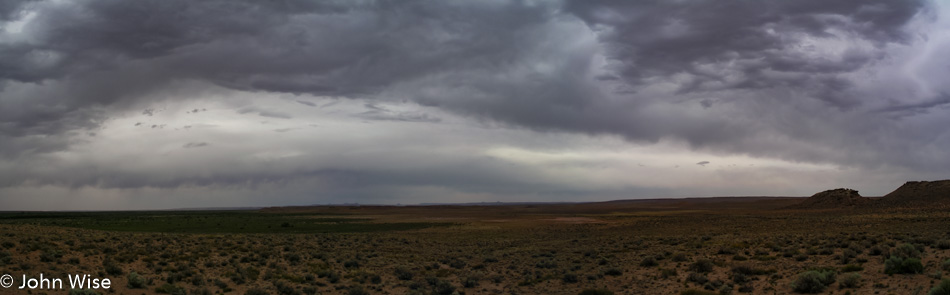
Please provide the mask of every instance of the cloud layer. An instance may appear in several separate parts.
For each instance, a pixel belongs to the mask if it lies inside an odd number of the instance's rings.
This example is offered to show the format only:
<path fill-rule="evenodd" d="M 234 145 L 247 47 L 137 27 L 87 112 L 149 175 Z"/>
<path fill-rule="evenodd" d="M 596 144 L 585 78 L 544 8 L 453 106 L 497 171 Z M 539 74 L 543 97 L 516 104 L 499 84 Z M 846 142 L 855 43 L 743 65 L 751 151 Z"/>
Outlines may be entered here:
<path fill-rule="evenodd" d="M 363 192 L 340 194 L 373 199 L 401 189 L 427 187 L 477 198 L 537 195 L 634 197 L 678 193 L 672 184 L 656 188 L 646 184 L 592 186 L 592 181 L 554 185 L 550 163 L 485 164 L 472 154 L 485 154 L 502 146 L 550 151 L 558 145 L 535 145 L 551 132 L 568 136 L 562 148 L 598 154 L 600 138 L 621 138 L 631 147 L 671 144 L 698 157 L 667 164 L 688 166 L 709 159 L 708 168 L 731 156 L 870 171 L 897 179 L 946 175 L 950 166 L 950 115 L 950 90 L 942 80 L 950 72 L 947 5 L 928 1 L 781 1 L 777 2 L 667 1 L 322 1 L 314 4 L 291 1 L 36 1 L 5 1 L 0 8 L 0 185 L 13 191 L 42 186 L 115 189 L 235 186 L 289 179 L 322 179 L 315 192 L 360 178 Z M 133 157 L 161 154 L 164 145 L 185 151 L 163 154 L 168 165 L 139 165 L 92 156 L 98 151 Z M 296 143 L 295 165 L 270 167 L 248 159 Z M 373 145 L 393 148 L 369 161 L 337 155 Z M 388 133 L 408 135 L 418 130 L 435 139 L 424 145 L 384 137 Z M 326 152 L 308 131 L 316 128 L 332 129 L 323 141 L 341 145 Z M 418 169 L 393 157 L 433 163 Z M 381 137 L 359 141 L 347 139 L 374 131 Z M 191 132 L 189 136 L 156 136 L 157 132 Z M 186 153 L 206 153 L 204 159 L 191 159 Z M 153 142 L 147 147 L 119 142 Z M 425 157 L 444 150 L 443 159 Z M 520 132 L 513 138 L 494 134 Z M 318 159 L 341 158 L 331 163 Z"/>

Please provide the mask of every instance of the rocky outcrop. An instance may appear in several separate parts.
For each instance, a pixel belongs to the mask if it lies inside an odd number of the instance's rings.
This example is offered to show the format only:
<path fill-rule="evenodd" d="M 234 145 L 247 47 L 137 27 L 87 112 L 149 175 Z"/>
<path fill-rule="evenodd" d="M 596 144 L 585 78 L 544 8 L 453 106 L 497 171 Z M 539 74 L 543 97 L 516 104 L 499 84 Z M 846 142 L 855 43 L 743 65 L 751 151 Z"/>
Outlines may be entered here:
<path fill-rule="evenodd" d="M 885 206 L 892 207 L 925 206 L 950 204 L 950 180 L 940 180 L 938 181 L 909 181 L 894 191 L 884 196 L 881 200 L 881 204 Z"/>
<path fill-rule="evenodd" d="M 856 190 L 841 188 L 829 190 L 818 193 L 808 198 L 801 203 L 790 207 L 790 209 L 827 209 L 852 208 L 864 206 L 869 204 L 870 200 L 861 196 Z"/>

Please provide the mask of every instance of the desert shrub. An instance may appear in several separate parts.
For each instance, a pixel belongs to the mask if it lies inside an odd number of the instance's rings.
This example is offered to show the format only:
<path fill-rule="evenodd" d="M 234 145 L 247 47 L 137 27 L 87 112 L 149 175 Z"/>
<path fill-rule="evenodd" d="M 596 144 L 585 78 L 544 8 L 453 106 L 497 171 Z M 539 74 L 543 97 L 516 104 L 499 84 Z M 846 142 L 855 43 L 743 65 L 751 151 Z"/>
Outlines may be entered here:
<path fill-rule="evenodd" d="M 921 253 L 919 249 L 912 245 L 907 243 L 904 243 L 897 247 L 890 253 L 885 261 L 885 268 L 884 270 L 886 274 L 915 274 L 923 272 L 923 266 L 920 261 Z"/>
<path fill-rule="evenodd" d="M 257 281 L 260 276 L 260 271 L 256 268 L 252 266 L 241 270 L 243 275 L 250 281 L 253 282 L 253 281 Z M 312 274 L 307 274 L 307 276 L 312 276 Z"/>
<path fill-rule="evenodd" d="M 923 245 L 926 244 L 932 244 L 936 241 L 933 239 L 934 238 L 917 236 L 915 235 L 916 236 L 911 239 L 910 238 L 910 242 Z"/>
<path fill-rule="evenodd" d="M 298 263 L 303 260 L 302 259 L 301 255 L 300 255 L 296 253 L 292 253 L 285 255 L 285 259 L 292 264 L 294 264 Z"/>
<path fill-rule="evenodd" d="M 467 263 L 465 261 L 458 259 L 454 259 L 449 263 L 448 264 L 449 266 L 456 269 L 461 269 L 465 267 Z"/>
<path fill-rule="evenodd" d="M 875 245 L 869 249 L 868 255 L 873 256 L 878 256 L 884 254 L 884 250 L 881 246 Z"/>
<path fill-rule="evenodd" d="M 370 274 L 370 282 L 373 284 L 378 284 L 382 283 L 382 277 L 376 274 L 372 274 L 371 276 Z"/>
<path fill-rule="evenodd" d="M 537 262 L 535 265 L 536 268 L 547 269 L 552 269 L 557 268 L 557 263 L 552 259 L 548 259 Z"/>
<path fill-rule="evenodd" d="M 790 248 L 783 251 L 782 256 L 786 258 L 789 258 L 794 256 L 800 254 L 800 251 L 797 249 Z"/>
<path fill-rule="evenodd" d="M 103 266 L 105 270 L 109 275 L 116 276 L 122 275 L 124 272 L 116 263 L 116 262 L 110 259 L 105 259 L 103 262 Z"/>
<path fill-rule="evenodd" d="M 684 253 L 676 253 L 672 255 L 671 260 L 671 261 L 676 262 L 682 262 L 687 261 L 688 258 L 686 254 Z"/>
<path fill-rule="evenodd" d="M 699 273 L 693 272 L 692 272 L 687 275 L 687 281 L 695 283 L 700 285 L 704 284 L 708 282 L 708 278 L 704 275 Z"/>
<path fill-rule="evenodd" d="M 950 295 L 950 279 L 943 279 L 938 285 L 931 289 L 928 295 Z"/>
<path fill-rule="evenodd" d="M 614 268 L 610 268 L 604 271 L 605 276 L 606 275 L 613 276 L 618 276 L 622 275 L 622 271 L 620 269 Z"/>
<path fill-rule="evenodd" d="M 58 263 L 60 258 L 63 256 L 61 252 L 57 250 L 48 250 L 43 252 L 40 256 L 40 261 L 43 262 L 54 262 Z"/>
<path fill-rule="evenodd" d="M 807 255 L 818 255 L 818 250 L 816 248 L 812 247 L 807 249 L 806 248 L 805 253 Z"/>
<path fill-rule="evenodd" d="M 855 288 L 859 287 L 862 279 L 860 274 L 855 273 L 851 273 L 844 276 L 839 284 L 840 289 L 841 288 Z"/>
<path fill-rule="evenodd" d="M 339 274 L 335 272 L 330 272 L 326 277 L 329 283 L 335 284 L 339 282 L 340 278 Z"/>
<path fill-rule="evenodd" d="M 722 247 L 718 249 L 717 254 L 722 255 L 733 255 L 737 253 L 737 249 L 733 247 Z"/>
<path fill-rule="evenodd" d="M 204 285 L 206 281 L 205 280 L 203 276 L 199 275 L 194 275 L 190 280 L 191 284 L 194 286 L 200 286 Z"/>
<path fill-rule="evenodd" d="M 817 293 L 821 292 L 829 285 L 835 282 L 835 275 L 834 271 L 828 270 L 810 270 L 812 271 L 807 271 L 801 274 L 793 281 L 792 286 L 793 290 L 798 293 Z"/>
<path fill-rule="evenodd" d="M 146 284 L 146 282 L 145 278 L 139 275 L 135 272 L 130 272 L 127 278 L 128 282 L 128 288 L 133 289 L 140 289 L 145 288 Z"/>
<path fill-rule="evenodd" d="M 469 276 L 471 277 L 465 277 L 461 278 L 461 282 L 463 287 L 466 288 L 473 288 L 479 285 L 479 278 Z"/>
<path fill-rule="evenodd" d="M 262 289 L 258 288 L 250 288 L 252 289 L 248 289 L 245 293 L 245 295 L 267 295 L 270 294 L 266 291 Z"/>
<path fill-rule="evenodd" d="M 905 258 L 898 256 L 892 256 L 885 261 L 885 267 L 884 272 L 887 274 L 918 274 L 923 272 L 923 266 L 919 258 Z"/>
<path fill-rule="evenodd" d="M 808 255 L 802 254 L 798 254 L 800 255 L 795 255 L 794 258 L 795 260 L 800 262 L 808 259 Z"/>
<path fill-rule="evenodd" d="M 604 289 L 585 289 L 578 294 L 581 295 L 611 295 L 615 294 L 612 291 Z"/>
<path fill-rule="evenodd" d="M 950 259 L 946 259 L 942 264 L 942 269 L 946 271 L 950 271 Z"/>
<path fill-rule="evenodd" d="M 713 271 L 714 267 L 714 265 L 712 261 L 708 259 L 700 259 L 695 262 L 691 264 L 690 264 L 688 269 L 691 271 L 702 273 L 707 273 Z"/>
<path fill-rule="evenodd" d="M 229 285 L 225 282 L 219 279 L 216 279 L 214 282 L 215 286 L 224 290 L 230 290 Z"/>
<path fill-rule="evenodd" d="M 345 262 L 344 262 L 343 266 L 346 268 L 359 268 L 360 266 L 359 262 L 356 260 L 349 260 Z"/>
<path fill-rule="evenodd" d="M 734 282 L 738 284 L 742 284 L 751 281 L 751 277 L 759 275 L 769 274 L 775 272 L 774 270 L 768 270 L 758 269 L 745 265 L 742 265 L 731 268 L 731 278 Z"/>
<path fill-rule="evenodd" d="M 420 290 L 424 288 L 425 288 L 425 282 L 424 282 L 420 280 L 415 280 L 411 282 L 409 282 L 408 286 L 410 290 Z"/>
<path fill-rule="evenodd" d="M 910 244 L 906 243 L 900 245 L 891 252 L 889 256 L 895 256 L 903 258 L 921 258 L 921 252 L 914 246 Z"/>
<path fill-rule="evenodd" d="M 657 261 L 656 261 L 655 257 L 651 256 L 647 256 L 640 262 L 640 266 L 643 267 L 653 267 L 658 265 Z"/>
<path fill-rule="evenodd" d="M 680 295 L 718 295 L 719 293 L 703 290 L 692 289 L 688 289 L 683 291 L 682 292 L 681 290 Z"/>
<path fill-rule="evenodd" d="M 724 285 L 724 282 L 720 280 L 712 280 L 703 285 L 704 290 L 709 290 L 711 291 L 719 289 Z"/>
<path fill-rule="evenodd" d="M 575 283 L 579 282 L 579 279 L 577 275 L 573 273 L 567 273 L 562 276 L 562 282 L 567 283 Z"/>
<path fill-rule="evenodd" d="M 437 294 L 444 295 L 448 295 L 453 293 L 456 291 L 456 287 L 454 286 L 450 283 L 446 281 L 442 280 L 438 280 L 434 286 L 434 292 Z"/>
<path fill-rule="evenodd" d="M 235 284 L 240 285 L 244 284 L 246 281 L 244 276 L 239 272 L 237 272 L 230 276 L 230 280 L 235 283 Z M 169 282 L 171 283 L 174 281 L 171 281 L 172 276 L 169 276 Z"/>
<path fill-rule="evenodd" d="M 536 254 L 533 254 L 532 257 L 555 257 L 556 251 L 543 251 Z"/>
<path fill-rule="evenodd" d="M 185 295 L 187 291 L 183 288 L 170 284 L 165 284 L 159 287 L 155 288 L 155 292 L 158 293 L 168 294 L 179 295 Z"/>
<path fill-rule="evenodd" d="M 767 269 L 769 270 L 763 269 L 754 268 L 747 265 L 740 265 L 732 268 L 731 271 L 733 273 L 739 273 L 752 276 L 758 275 L 762 275 L 772 273 L 776 270 Z"/>
<path fill-rule="evenodd" d="M 866 247 L 867 249 L 867 246 L 861 245 L 857 243 L 851 243 L 846 247 L 849 249 L 853 251 L 857 254 L 861 254 Z"/>
<path fill-rule="evenodd" d="M 277 294 L 288 295 L 296 295 L 301 293 L 298 291 L 292 286 L 283 281 L 274 281 L 273 284 L 274 286 L 277 290 Z"/>
<path fill-rule="evenodd" d="M 369 295 L 369 293 L 359 286 L 353 286 L 349 288 L 347 294 L 350 295 Z"/>
<path fill-rule="evenodd" d="M 731 278 L 734 283 L 738 284 L 742 284 L 750 281 L 750 280 L 749 276 L 741 273 L 732 273 Z"/>
<path fill-rule="evenodd" d="M 409 269 L 405 267 L 395 267 L 394 273 L 397 279 L 402 280 L 411 280 L 414 276 L 413 272 Z"/>
<path fill-rule="evenodd" d="M 0 251 L 0 266 L 2 266 L 10 263 L 13 259 L 13 257 L 9 252 L 5 251 Z"/>
<path fill-rule="evenodd" d="M 677 275 L 677 271 L 674 269 L 661 269 L 661 278 L 666 279 L 671 277 L 675 277 Z"/>
<path fill-rule="evenodd" d="M 719 289 L 719 294 L 731 294 L 734 288 L 732 284 L 723 284 Z"/>
<path fill-rule="evenodd" d="M 855 264 L 849 264 L 844 267 L 843 267 L 841 271 L 844 272 L 855 272 L 864 270 L 863 266 Z"/>
<path fill-rule="evenodd" d="M 853 258 L 857 257 L 858 253 L 855 251 L 851 249 L 847 249 L 843 250 L 841 255 L 839 258 L 840 263 L 843 264 L 848 264 Z"/>
<path fill-rule="evenodd" d="M 87 289 L 71 289 L 69 293 L 67 294 L 72 295 L 98 295 L 101 294 L 93 290 Z"/>
<path fill-rule="evenodd" d="M 177 282 L 182 281 L 187 277 L 191 275 L 190 273 L 180 272 L 172 272 L 167 275 L 166 280 L 167 283 L 173 284 Z M 242 281 L 239 284 L 243 283 L 243 277 L 241 277 Z M 239 277 L 239 274 L 234 275 Z M 234 278 L 231 279 L 234 280 Z"/>

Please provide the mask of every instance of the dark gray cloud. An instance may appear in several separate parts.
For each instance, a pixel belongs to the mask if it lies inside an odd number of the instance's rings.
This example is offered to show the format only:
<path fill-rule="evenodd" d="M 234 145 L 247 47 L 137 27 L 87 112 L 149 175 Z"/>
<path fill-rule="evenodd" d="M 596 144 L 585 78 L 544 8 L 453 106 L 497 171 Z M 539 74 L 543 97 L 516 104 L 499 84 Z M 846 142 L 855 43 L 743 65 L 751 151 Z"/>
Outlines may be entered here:
<path fill-rule="evenodd" d="M 671 1 L 567 1 L 566 10 L 584 20 L 605 47 L 613 74 L 605 76 L 627 83 L 616 93 L 638 103 L 639 107 L 622 109 L 631 116 L 652 116 L 636 112 L 645 105 L 652 106 L 696 100 L 707 110 L 666 113 L 675 119 L 653 118 L 643 121 L 625 120 L 616 132 L 634 139 L 648 139 L 652 136 L 679 136 L 699 148 L 782 158 L 797 161 L 831 162 L 846 166 L 911 165 L 926 169 L 940 169 L 938 165 L 921 165 L 919 155 L 892 153 L 896 149 L 914 150 L 921 141 L 918 132 L 944 133 L 935 122 L 883 118 L 873 110 L 883 103 L 886 110 L 947 112 L 934 107 L 943 105 L 942 95 L 930 96 L 918 92 L 906 97 L 894 97 L 892 93 L 876 93 L 866 88 L 868 83 L 878 83 L 893 88 L 919 88 L 921 80 L 905 83 L 875 76 L 882 72 L 899 71 L 894 49 L 915 44 L 923 33 L 909 29 L 911 21 L 932 22 L 936 13 L 932 1 L 772 1 L 746 2 L 696 1 L 686 3 Z M 673 88 L 673 95 L 661 98 L 644 93 L 659 83 Z M 639 124 L 653 125 L 647 132 L 630 127 Z"/>
<path fill-rule="evenodd" d="M 31 134 L 58 134 L 74 128 L 94 126 L 100 118 L 84 113 L 89 106 L 124 106 L 155 92 L 167 89 L 176 81 L 199 80 L 238 90 L 341 95 L 353 97 L 372 95 L 397 82 L 463 68 L 492 68 L 529 52 L 518 52 L 518 34 L 496 34 L 501 29 L 529 34 L 527 29 L 549 17 L 553 7 L 531 7 L 524 4 L 396 2 L 333 2 L 306 4 L 286 2 L 232 1 L 149 1 L 132 4 L 123 1 L 87 0 L 71 2 L 39 1 L 28 6 L 36 14 L 22 29 L 22 38 L 0 43 L 0 78 L 7 86 L 1 108 L 17 115 L 2 114 L 2 123 L 19 133 L 35 129 Z M 29 106 L 50 106 L 56 109 L 23 109 Z M 84 124 L 65 124 L 67 117 Z M 34 128 L 52 125 L 60 128 Z M 4 7 L 20 7 L 11 3 Z"/>
<path fill-rule="evenodd" d="M 617 61 L 619 73 L 628 81 L 641 85 L 655 82 L 657 78 L 688 73 L 690 81 L 678 85 L 680 93 L 728 89 L 765 89 L 791 87 L 805 91 L 805 95 L 824 100 L 833 106 L 847 108 L 858 102 L 842 96 L 842 92 L 851 86 L 850 81 L 836 75 L 855 71 L 886 56 L 879 49 L 890 43 L 907 41 L 912 35 L 903 26 L 928 7 L 926 1 L 836 1 L 832 3 L 818 0 L 739 2 L 703 1 L 684 3 L 665 1 L 569 1 L 567 9 L 601 32 L 600 39 L 608 45 L 609 56 Z M 870 42 L 871 49 L 851 46 L 836 56 L 814 55 L 820 45 L 808 41 L 815 38 L 850 38 Z M 782 72 L 781 76 L 767 75 L 767 71 Z"/>
<path fill-rule="evenodd" d="M 356 117 L 367 120 L 384 121 L 422 122 L 437 123 L 442 121 L 440 118 L 432 116 L 426 113 L 417 111 L 395 111 L 385 107 L 370 103 L 363 105 L 367 110 L 354 115 Z"/>
<path fill-rule="evenodd" d="M 259 116 L 266 117 L 284 119 L 288 119 L 292 118 L 292 116 L 284 112 L 265 109 L 259 107 L 253 106 L 245 107 L 236 111 L 240 114 L 247 114 L 249 113 L 254 114 L 258 114 Z"/>
<path fill-rule="evenodd" d="M 183 148 L 194 148 L 205 147 L 209 145 L 208 143 L 204 142 L 190 142 L 183 145 Z"/>
<path fill-rule="evenodd" d="M 138 1 L 106 0 L 0 2 L 0 64 L 0 158 L 23 161 L 71 147 L 75 131 L 94 131 L 121 112 L 145 110 L 138 115 L 160 116 L 157 102 L 198 99 L 207 93 L 229 92 L 294 94 L 289 103 L 308 110 L 324 109 L 349 98 L 371 101 L 353 116 L 361 120 L 443 123 L 443 119 L 421 110 L 404 111 L 382 103 L 406 103 L 441 110 L 496 125 L 540 131 L 619 136 L 633 142 L 681 141 L 702 152 L 743 155 L 855 167 L 891 166 L 940 172 L 949 167 L 947 89 L 932 78 L 947 75 L 945 55 L 935 54 L 907 69 L 917 49 L 931 45 L 926 32 L 914 31 L 942 18 L 933 1 L 613 1 L 609 0 L 532 2 L 512 1 L 203 1 L 167 0 Z M 260 100 L 239 104 L 238 113 L 297 120 L 295 109 Z M 149 185 L 149 176 L 126 181 L 118 174 L 68 184 L 120 183 L 114 187 Z M 240 174 L 221 178 L 283 178 L 293 170 L 272 175 Z M 330 98 L 334 100 L 320 104 L 296 96 Z M 214 177 L 193 183 L 214 183 Z M 446 179 L 445 186 L 462 186 Z M 168 183 L 189 183 L 183 178 Z"/>
<path fill-rule="evenodd" d="M 941 110 L 945 111 L 947 105 L 950 105 L 950 94 L 946 93 L 941 93 L 940 95 L 921 102 L 896 105 L 890 105 L 876 110 L 882 114 L 898 118 L 922 114 L 924 114 L 932 110 Z"/>
<path fill-rule="evenodd" d="M 298 103 L 312 107 L 316 107 L 317 105 L 314 103 L 306 101 L 298 100 L 297 101 Z"/>
<path fill-rule="evenodd" d="M 27 5 L 30 1 L 4 1 L 0 3 L 0 21 L 5 21 L 18 18 L 17 16 L 23 8 L 23 6 Z"/>

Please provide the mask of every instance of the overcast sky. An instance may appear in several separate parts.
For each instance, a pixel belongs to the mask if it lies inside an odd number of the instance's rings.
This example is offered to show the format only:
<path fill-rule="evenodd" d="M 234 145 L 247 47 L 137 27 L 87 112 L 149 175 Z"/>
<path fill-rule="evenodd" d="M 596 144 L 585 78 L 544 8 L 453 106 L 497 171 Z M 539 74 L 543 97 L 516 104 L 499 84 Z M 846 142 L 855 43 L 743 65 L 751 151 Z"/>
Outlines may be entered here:
<path fill-rule="evenodd" d="M 908 180 L 950 179 L 950 4 L 943 1 L 798 0 L 794 1 L 599 1 L 376 1 L 8 0 L 0 2 L 0 210 L 139 209 L 228 206 L 263 206 L 341 203 L 385 204 L 433 202 L 570 201 L 737 195 L 806 196 L 825 189 L 849 186 L 867 196 L 884 195 Z"/>

